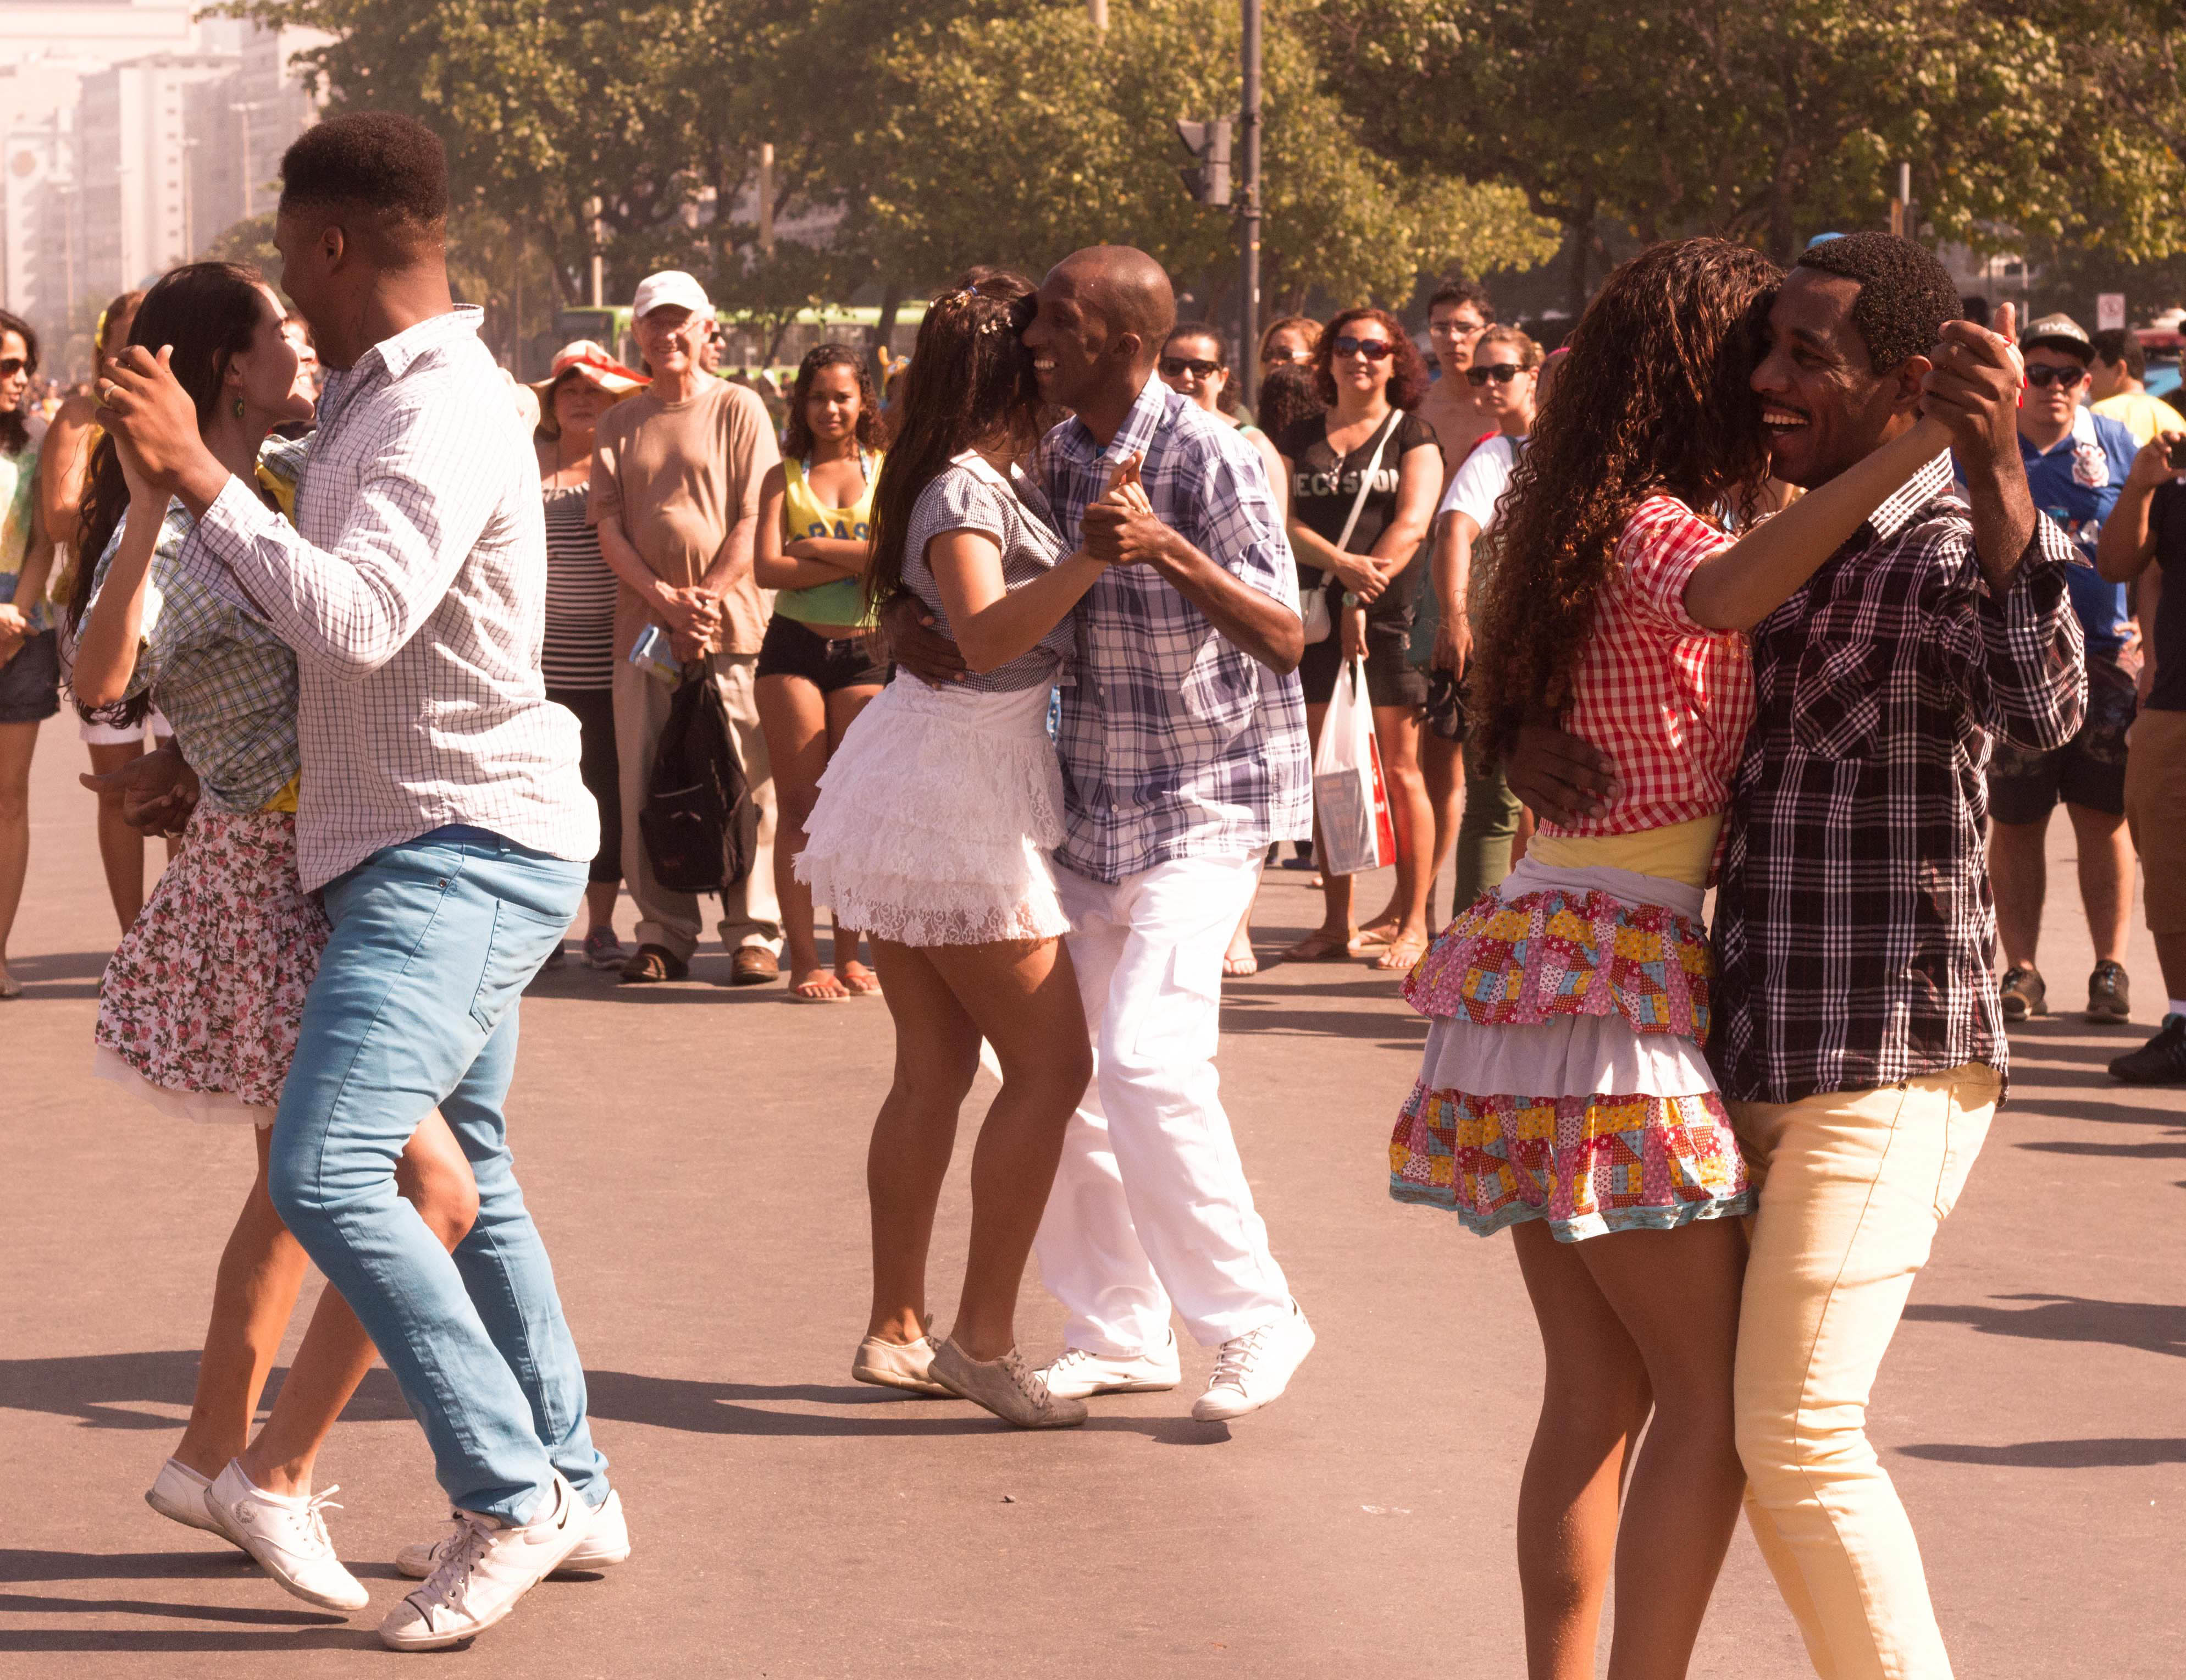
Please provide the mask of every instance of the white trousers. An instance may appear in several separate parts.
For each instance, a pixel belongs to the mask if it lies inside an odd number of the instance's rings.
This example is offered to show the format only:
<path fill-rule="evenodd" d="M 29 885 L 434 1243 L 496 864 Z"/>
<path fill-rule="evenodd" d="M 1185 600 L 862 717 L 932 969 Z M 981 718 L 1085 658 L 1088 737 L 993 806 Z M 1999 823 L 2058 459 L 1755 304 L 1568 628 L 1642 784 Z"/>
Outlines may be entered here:
<path fill-rule="evenodd" d="M 1096 1055 L 1096 1076 L 1067 1132 L 1061 1162 L 1034 1247 L 1045 1284 L 1068 1311 L 1068 1345 L 1108 1356 L 1129 1356 L 1165 1346 L 1173 1306 L 1200 1344 L 1214 1346 L 1288 1315 L 1288 1285 L 1270 1249 L 1219 1097 L 1216 1067 L 1222 954 L 1257 883 L 1254 857 L 1177 859 L 1111 885 L 1057 868 L 1060 898 L 1076 930 L 1068 937 Z"/>

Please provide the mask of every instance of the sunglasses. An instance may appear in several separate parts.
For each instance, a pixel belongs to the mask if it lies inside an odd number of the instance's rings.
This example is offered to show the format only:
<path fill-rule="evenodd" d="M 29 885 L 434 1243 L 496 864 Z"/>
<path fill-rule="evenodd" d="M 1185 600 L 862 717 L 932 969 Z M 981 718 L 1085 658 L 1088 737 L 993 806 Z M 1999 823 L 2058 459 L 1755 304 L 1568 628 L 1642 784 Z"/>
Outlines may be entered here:
<path fill-rule="evenodd" d="M 2065 391 L 2072 391 L 2086 375 L 2086 370 L 2072 368 L 2064 368 L 2044 364 L 2028 366 L 2024 373 L 2028 385 L 2037 389 L 2046 389 L 2054 384 Z M 5 364 L 0 362 L 0 369 L 4 369 Z"/>
<path fill-rule="evenodd" d="M 1180 378 L 1188 374 L 1204 379 L 1222 370 L 1223 363 L 1214 360 L 1165 356 L 1160 358 L 1159 372 L 1167 378 Z"/>
<path fill-rule="evenodd" d="M 1357 355 L 1370 362 L 1378 362 L 1389 357 L 1393 351 L 1389 341 L 1378 339 L 1362 339 L 1346 334 L 1336 337 L 1331 346 L 1337 355 Z"/>
<path fill-rule="evenodd" d="M 36 365 L 35 362 L 23 357 L 12 357 L 0 359 L 0 378 L 9 378 L 25 372 L 35 372 Z"/>
<path fill-rule="evenodd" d="M 1466 369 L 1466 377 L 1469 384 L 1475 387 L 1485 386 L 1491 379 L 1499 385 L 1508 384 L 1526 370 L 1517 365 L 1504 363 L 1489 366 L 1475 365 Z"/>

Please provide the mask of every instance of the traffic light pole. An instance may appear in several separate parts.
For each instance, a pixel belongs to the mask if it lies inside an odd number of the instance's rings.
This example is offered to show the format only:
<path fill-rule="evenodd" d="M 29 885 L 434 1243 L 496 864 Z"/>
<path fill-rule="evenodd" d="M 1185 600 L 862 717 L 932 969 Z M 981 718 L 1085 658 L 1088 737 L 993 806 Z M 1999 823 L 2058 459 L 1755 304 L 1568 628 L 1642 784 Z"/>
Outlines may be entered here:
<path fill-rule="evenodd" d="M 1258 349 L 1260 310 L 1262 0 L 1242 0 L 1242 93 L 1240 119 L 1240 226 L 1242 253 L 1239 348 L 1243 400 L 1248 406 L 1256 402 L 1258 382 Z"/>

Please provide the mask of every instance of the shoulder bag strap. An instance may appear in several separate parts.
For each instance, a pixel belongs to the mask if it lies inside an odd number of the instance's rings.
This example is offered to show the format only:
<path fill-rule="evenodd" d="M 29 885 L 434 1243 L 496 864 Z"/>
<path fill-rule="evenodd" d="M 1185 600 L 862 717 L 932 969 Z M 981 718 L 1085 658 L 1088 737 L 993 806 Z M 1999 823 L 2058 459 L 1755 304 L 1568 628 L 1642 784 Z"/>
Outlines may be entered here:
<path fill-rule="evenodd" d="M 1340 550 L 1346 550 L 1371 490 L 1390 440 L 1405 416 L 1402 409 L 1393 409 L 1376 438 L 1373 453 L 1364 472 L 1348 516 L 1334 546 Z"/>

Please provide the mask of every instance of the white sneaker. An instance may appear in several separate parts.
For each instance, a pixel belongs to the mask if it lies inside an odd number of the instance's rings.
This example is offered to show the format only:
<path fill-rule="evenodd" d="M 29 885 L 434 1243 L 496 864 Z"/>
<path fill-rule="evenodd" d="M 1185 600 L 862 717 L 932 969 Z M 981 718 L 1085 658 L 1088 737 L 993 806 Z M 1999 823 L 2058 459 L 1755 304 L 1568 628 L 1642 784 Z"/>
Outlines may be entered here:
<path fill-rule="evenodd" d="M 1181 1379 L 1179 1356 L 1173 1332 L 1161 1349 L 1135 1356 L 1110 1356 L 1071 1347 L 1039 1373 L 1051 1394 L 1062 1399 L 1082 1399 L 1096 1394 L 1169 1391 L 1176 1387 Z"/>
<path fill-rule="evenodd" d="M 1208 1390 L 1195 1403 L 1191 1415 L 1198 1421 L 1227 1421 L 1255 1411 L 1282 1396 L 1296 1370 L 1314 1346 L 1315 1337 L 1304 1315 L 1293 1300 L 1288 1316 L 1221 1345 Z"/>
<path fill-rule="evenodd" d="M 297 1598 L 327 1609 L 350 1612 L 367 1607 L 370 1595 L 336 1557 L 322 1512 L 342 1508 L 330 1500 L 335 1486 L 313 1495 L 300 1497 L 272 1494 L 254 1485 L 233 1460 L 207 1489 L 205 1505 L 221 1532 L 248 1552 L 275 1582 Z"/>
<path fill-rule="evenodd" d="M 565 1561 L 584 1540 L 593 1514 L 565 1478 L 557 1471 L 552 1485 L 552 1500 L 545 1515 L 521 1527 L 482 1514 L 457 1510 L 457 1530 L 446 1543 L 432 1574 L 382 1621 L 378 1632 L 384 1643 L 395 1650 L 441 1649 L 470 1639 L 504 1619 L 524 1593 Z"/>
<path fill-rule="evenodd" d="M 162 1465 L 152 1486 L 145 1493 L 146 1503 L 156 1512 L 181 1525 L 215 1535 L 227 1541 L 228 1537 L 206 1509 L 205 1492 L 211 1483 L 204 1476 L 171 1456 Z"/>
<path fill-rule="evenodd" d="M 611 1489 L 605 1502 L 594 1510 L 585 1537 L 554 1573 L 596 1570 L 626 1561 L 631 1549 L 623 1506 L 618 1490 Z M 429 1578 L 464 1529 L 460 1519 L 447 1535 L 434 1542 L 412 1542 L 400 1548 L 395 1562 L 399 1571 L 412 1579 Z"/>

